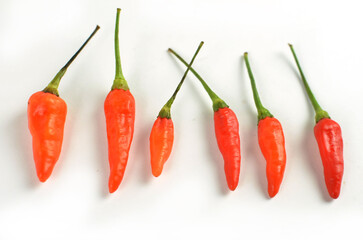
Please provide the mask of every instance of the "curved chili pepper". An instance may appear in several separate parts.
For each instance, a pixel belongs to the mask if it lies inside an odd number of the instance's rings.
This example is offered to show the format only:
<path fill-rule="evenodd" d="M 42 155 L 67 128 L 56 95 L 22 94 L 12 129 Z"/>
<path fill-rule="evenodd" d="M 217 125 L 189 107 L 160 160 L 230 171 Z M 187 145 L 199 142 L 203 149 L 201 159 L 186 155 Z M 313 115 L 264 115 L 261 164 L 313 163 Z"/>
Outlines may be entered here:
<path fill-rule="evenodd" d="M 181 87 L 198 53 L 204 43 L 201 42 L 193 57 L 176 89 L 171 97 L 163 107 L 160 112 L 152 128 L 150 136 L 150 143 L 151 165 L 152 173 L 156 178 L 160 175 L 163 169 L 164 164 L 168 159 L 171 153 L 174 139 L 174 127 L 173 122 L 171 118 L 171 107 L 175 99 L 177 94 Z"/>
<path fill-rule="evenodd" d="M 214 113 L 215 131 L 218 146 L 222 155 L 224 159 L 224 166 L 227 183 L 230 190 L 234 191 L 238 185 L 239 179 L 241 159 L 240 143 L 239 128 L 239 123 L 237 118 L 234 112 L 228 107 L 218 108 Z"/>
<path fill-rule="evenodd" d="M 247 51 L 244 55 L 245 61 L 250 79 L 253 92 L 254 100 L 258 113 L 258 139 L 260 148 L 263 155 L 266 161 L 266 173 L 268 184 L 268 193 L 271 198 L 275 196 L 278 192 L 280 188 L 281 183 L 283 179 L 286 163 L 286 158 L 285 141 L 282 127 L 279 121 L 262 105 L 257 89 L 256 85 L 251 68 L 249 63 Z"/>
<path fill-rule="evenodd" d="M 335 199 L 339 197 L 343 175 L 344 169 L 343 150 L 343 146 L 342 133 L 339 124 L 332 120 L 330 118 L 329 114 L 321 108 L 312 92 L 304 75 L 293 47 L 290 43 L 289 45 L 292 53 L 300 73 L 305 89 L 312 104 L 314 108 L 316 114 L 315 116 L 316 124 L 314 128 L 314 133 L 319 149 L 324 169 L 325 182 L 330 196 Z"/>
<path fill-rule="evenodd" d="M 330 196 L 335 199 L 339 197 L 340 193 L 342 179 L 344 170 L 343 151 L 343 143 L 341 129 L 338 123 L 328 118 L 324 118 L 319 121 L 314 128 L 314 133 L 319 147 L 321 158 L 323 162 L 325 180 Z"/>
<path fill-rule="evenodd" d="M 235 114 L 224 101 L 215 94 L 210 88 L 207 84 L 193 68 L 190 68 L 190 71 L 197 77 L 212 100 L 214 113 L 214 117 L 215 129 L 216 137 L 219 149 L 224 159 L 224 167 L 227 183 L 230 190 L 235 190 L 238 184 L 240 171 L 241 157 L 240 145 L 239 126 L 238 120 Z M 183 63 L 188 66 L 185 60 L 179 56 L 176 52 L 169 48 L 169 51 L 179 59 Z"/>
<path fill-rule="evenodd" d="M 111 90 L 107 96 L 104 103 L 104 108 L 106 121 L 108 145 L 108 154 L 110 169 L 109 184 L 108 182 L 109 192 L 111 193 L 115 192 L 119 186 L 123 178 L 128 159 L 128 155 L 133 137 L 135 116 L 135 100 L 129 89 L 128 85 L 122 72 L 119 47 L 119 39 L 118 35 L 119 29 L 119 18 L 121 9 L 118 8 L 117 11 L 115 33 L 115 48 L 116 70 L 115 78 Z"/>
<path fill-rule="evenodd" d="M 33 154 L 37 175 L 40 181 L 44 182 L 49 178 L 60 155 L 62 146 L 64 127 L 67 111 L 67 106 L 64 100 L 59 97 L 58 88 L 61 79 L 70 65 L 97 31 L 99 27 L 98 25 L 96 28 L 86 41 L 57 74 L 44 90 L 33 94 L 28 101 L 28 126 L 32 136 Z"/>

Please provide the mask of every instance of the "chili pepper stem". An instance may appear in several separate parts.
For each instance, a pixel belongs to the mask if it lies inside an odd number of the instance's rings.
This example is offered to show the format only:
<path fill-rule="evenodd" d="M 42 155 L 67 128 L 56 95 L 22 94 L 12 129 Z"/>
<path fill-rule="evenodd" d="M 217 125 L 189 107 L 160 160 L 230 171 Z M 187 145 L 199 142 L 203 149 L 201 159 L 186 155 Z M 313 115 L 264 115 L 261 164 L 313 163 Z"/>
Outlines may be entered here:
<path fill-rule="evenodd" d="M 95 33 L 101 28 L 97 25 L 95 29 L 92 33 L 88 38 L 78 50 L 68 61 L 56 75 L 53 79 L 47 86 L 43 91 L 44 92 L 53 94 L 57 96 L 59 96 L 58 87 L 61 79 L 71 64 L 83 49 L 95 34 Z"/>
<path fill-rule="evenodd" d="M 263 119 L 267 117 L 273 117 L 273 115 L 262 105 L 257 89 L 255 81 L 250 65 L 247 52 L 245 52 L 244 55 L 244 57 L 247 69 L 251 84 L 253 93 L 254 100 L 258 113 L 258 122 Z"/>
<path fill-rule="evenodd" d="M 228 105 L 212 91 L 205 81 L 201 78 L 199 74 L 191 67 L 190 70 L 197 78 L 201 83 L 206 91 L 210 97 L 213 103 L 213 108 L 214 112 L 215 112 L 222 108 L 228 107 Z M 188 66 L 187 62 L 178 54 L 173 50 L 170 48 L 167 50 L 170 52 L 181 61 L 184 65 Z"/>
<path fill-rule="evenodd" d="M 121 9 L 119 8 L 117 8 L 116 22 L 115 27 L 115 36 L 114 40 L 115 50 L 115 55 L 116 69 L 115 78 L 112 86 L 112 90 L 117 89 L 129 90 L 129 88 L 124 76 L 122 72 L 121 61 L 120 55 L 119 40 L 119 21 Z"/>
<path fill-rule="evenodd" d="M 308 83 L 303 72 L 296 54 L 295 52 L 292 44 L 288 44 L 290 48 L 297 66 L 302 80 L 307 93 L 310 100 L 314 108 L 316 114 L 315 117 L 316 123 L 320 121 L 321 119 L 326 118 L 330 118 L 329 114 L 324 110 L 321 107 L 318 103 L 313 93 L 312 92 Z"/>
<path fill-rule="evenodd" d="M 187 67 L 186 71 L 185 71 L 183 76 L 176 89 L 171 97 L 163 107 L 159 113 L 158 117 L 171 119 L 171 111 L 170 113 L 171 106 L 173 103 L 176 97 L 176 96 L 180 89 L 193 63 L 200 50 L 204 43 L 205 42 L 201 41 L 191 61 Z"/>

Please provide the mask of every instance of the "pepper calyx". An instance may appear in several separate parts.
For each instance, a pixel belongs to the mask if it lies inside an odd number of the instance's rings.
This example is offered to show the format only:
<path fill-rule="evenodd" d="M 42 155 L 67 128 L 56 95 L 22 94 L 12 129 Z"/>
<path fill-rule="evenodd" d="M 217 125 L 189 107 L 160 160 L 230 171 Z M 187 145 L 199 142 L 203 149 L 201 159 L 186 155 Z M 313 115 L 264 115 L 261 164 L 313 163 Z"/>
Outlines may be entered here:
<path fill-rule="evenodd" d="M 319 110 L 316 111 L 315 120 L 317 124 L 320 120 L 321 120 L 325 118 L 331 119 L 330 118 L 329 113 L 324 110 L 321 109 Z"/>
<path fill-rule="evenodd" d="M 229 107 L 222 99 L 218 98 L 217 99 L 213 99 L 213 111 L 216 112 L 220 109 L 223 108 Z"/>
<path fill-rule="evenodd" d="M 121 89 L 126 91 L 130 89 L 129 88 L 126 80 L 124 79 L 126 78 L 115 78 L 112 86 L 111 90 L 117 89 Z"/>
<path fill-rule="evenodd" d="M 160 111 L 158 117 L 163 118 L 171 119 L 171 111 L 169 106 L 166 105 L 168 104 L 164 105 L 162 109 Z"/>
<path fill-rule="evenodd" d="M 47 86 L 47 87 L 43 89 L 43 92 L 48 93 L 50 93 L 56 95 L 58 97 L 59 97 L 59 93 L 57 88 L 55 88 Z"/>
<path fill-rule="evenodd" d="M 258 108 L 258 123 L 261 120 L 265 119 L 266 117 L 270 117 L 272 118 L 273 116 L 266 108 L 262 107 L 260 108 Z"/>

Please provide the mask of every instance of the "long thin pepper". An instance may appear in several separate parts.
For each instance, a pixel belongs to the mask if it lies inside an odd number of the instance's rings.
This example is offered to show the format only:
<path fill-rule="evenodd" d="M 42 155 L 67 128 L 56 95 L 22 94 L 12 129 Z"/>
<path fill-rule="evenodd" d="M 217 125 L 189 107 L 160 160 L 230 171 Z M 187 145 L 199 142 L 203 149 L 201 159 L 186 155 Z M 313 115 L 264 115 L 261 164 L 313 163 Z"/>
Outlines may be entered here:
<path fill-rule="evenodd" d="M 240 148 L 239 125 L 238 120 L 235 114 L 228 106 L 223 100 L 216 95 L 202 78 L 197 73 L 194 69 L 190 68 L 193 73 L 201 83 L 211 99 L 213 104 L 214 118 L 214 125 L 217 143 L 224 160 L 224 168 L 228 187 L 231 191 L 235 190 L 238 184 L 239 179 L 241 156 Z M 176 52 L 171 49 L 168 50 L 179 59 L 184 65 L 188 66 L 185 60 L 179 56 Z"/>

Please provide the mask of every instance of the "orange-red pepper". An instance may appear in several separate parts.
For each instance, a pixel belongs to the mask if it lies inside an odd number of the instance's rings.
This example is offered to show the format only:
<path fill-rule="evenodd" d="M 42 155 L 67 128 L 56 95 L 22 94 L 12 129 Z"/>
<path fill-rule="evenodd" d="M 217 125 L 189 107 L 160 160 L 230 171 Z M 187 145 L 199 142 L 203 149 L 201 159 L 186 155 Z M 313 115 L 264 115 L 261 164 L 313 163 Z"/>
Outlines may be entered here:
<path fill-rule="evenodd" d="M 258 139 L 260 148 L 263 155 L 266 160 L 266 173 L 268 184 L 268 193 L 271 198 L 275 196 L 279 191 L 284 175 L 285 168 L 286 164 L 286 157 L 285 142 L 283 130 L 280 122 L 276 118 L 272 117 L 267 117 L 259 121 L 258 126 Z"/>
<path fill-rule="evenodd" d="M 86 41 L 59 72 L 43 91 L 34 93 L 28 100 L 28 124 L 30 132 L 32 136 L 33 150 L 33 155 L 35 163 L 37 175 L 40 181 L 44 182 L 49 178 L 60 155 L 62 146 L 64 128 L 67 111 L 67 106 L 64 100 L 59 97 L 58 88 L 61 79 L 70 65 L 77 56 L 100 27 L 98 25 L 96 28 Z"/>
<path fill-rule="evenodd" d="M 160 112 L 152 128 L 150 136 L 150 145 L 151 165 L 152 173 L 156 178 L 160 175 L 163 169 L 164 164 L 168 159 L 171 153 L 174 139 L 174 127 L 173 122 L 171 118 L 171 107 L 188 73 L 193 62 L 204 43 L 201 42 L 193 57 L 176 89 L 171 97 L 163 107 Z"/>
<path fill-rule="evenodd" d="M 256 85 L 251 68 L 249 63 L 247 51 L 244 55 L 245 61 L 250 79 L 253 92 L 254 100 L 258 113 L 258 140 L 261 151 L 266 161 L 266 173 L 268 184 L 268 193 L 271 198 L 275 196 L 279 191 L 283 179 L 286 163 L 286 158 L 285 141 L 282 127 L 279 121 L 262 105 L 257 89 Z"/>
<path fill-rule="evenodd" d="M 339 124 L 332 120 L 328 118 L 324 118 L 317 122 L 314 128 L 314 133 L 320 152 L 321 158 L 323 163 L 324 169 L 325 182 L 328 190 L 331 197 L 335 199 L 339 197 L 344 169 L 343 152 L 343 146 L 342 133 Z"/>
<path fill-rule="evenodd" d="M 224 161 L 224 167 L 227 183 L 230 190 L 235 190 L 238 184 L 240 171 L 241 157 L 240 145 L 239 126 L 238 120 L 235 114 L 224 101 L 215 94 L 210 88 L 207 84 L 193 68 L 191 68 L 192 73 L 197 77 L 212 100 L 214 113 L 214 117 L 215 129 L 216 137 L 219 149 L 223 157 Z M 168 50 L 179 59 L 184 65 L 189 66 L 184 59 L 179 56 L 176 52 L 171 49 Z"/>
<path fill-rule="evenodd" d="M 316 124 L 314 128 L 314 133 L 319 149 L 324 169 L 324 174 L 326 186 L 330 196 L 335 199 L 339 197 L 340 193 L 344 169 L 343 150 L 343 146 L 342 133 L 339 124 L 332 120 L 327 112 L 321 108 L 312 92 L 303 72 L 293 47 L 290 43 L 289 45 L 298 68 L 306 91 L 316 113 L 315 118 Z"/>
<path fill-rule="evenodd" d="M 165 163 L 168 159 L 171 153 L 173 145 L 174 139 L 174 127 L 173 122 L 171 118 L 163 117 L 158 116 L 156 120 L 153 125 L 150 135 L 150 147 L 151 167 L 152 173 L 156 178 L 162 173 L 163 167 Z"/>
<path fill-rule="evenodd" d="M 67 106 L 64 100 L 57 96 L 51 93 L 41 91 L 33 94 L 28 101 L 28 124 L 33 140 L 33 155 L 35 163 L 37 175 L 40 181 L 44 182 L 49 178 L 60 155 L 62 146 L 64 128 L 67 111 Z"/>
<path fill-rule="evenodd" d="M 122 72 L 119 47 L 119 39 L 118 35 L 119 29 L 119 18 L 121 9 L 117 9 L 115 32 L 115 48 L 116 70 L 115 78 L 111 90 L 107 96 L 104 103 L 104 109 L 106 121 L 108 145 L 108 156 L 110 168 L 110 173 L 108 186 L 110 194 L 111 193 L 115 192 L 119 186 L 123 178 L 127 163 L 130 148 L 133 137 L 135 116 L 135 100 L 129 89 L 128 85 Z"/>
<path fill-rule="evenodd" d="M 133 137 L 135 116 L 135 101 L 133 96 L 129 90 L 119 89 L 114 89 L 107 95 L 104 106 L 107 130 L 108 148 L 108 155 L 110 168 L 109 185 L 109 192 L 112 193 L 117 190 L 123 178 L 127 163 L 130 148 Z"/>
<path fill-rule="evenodd" d="M 227 183 L 230 190 L 235 190 L 238 184 L 239 180 L 240 169 L 241 159 L 240 142 L 239 129 L 239 123 L 237 118 L 234 112 L 228 107 L 218 108 L 214 113 L 215 132 L 218 146 L 221 153 L 224 159 L 224 167 Z"/>

